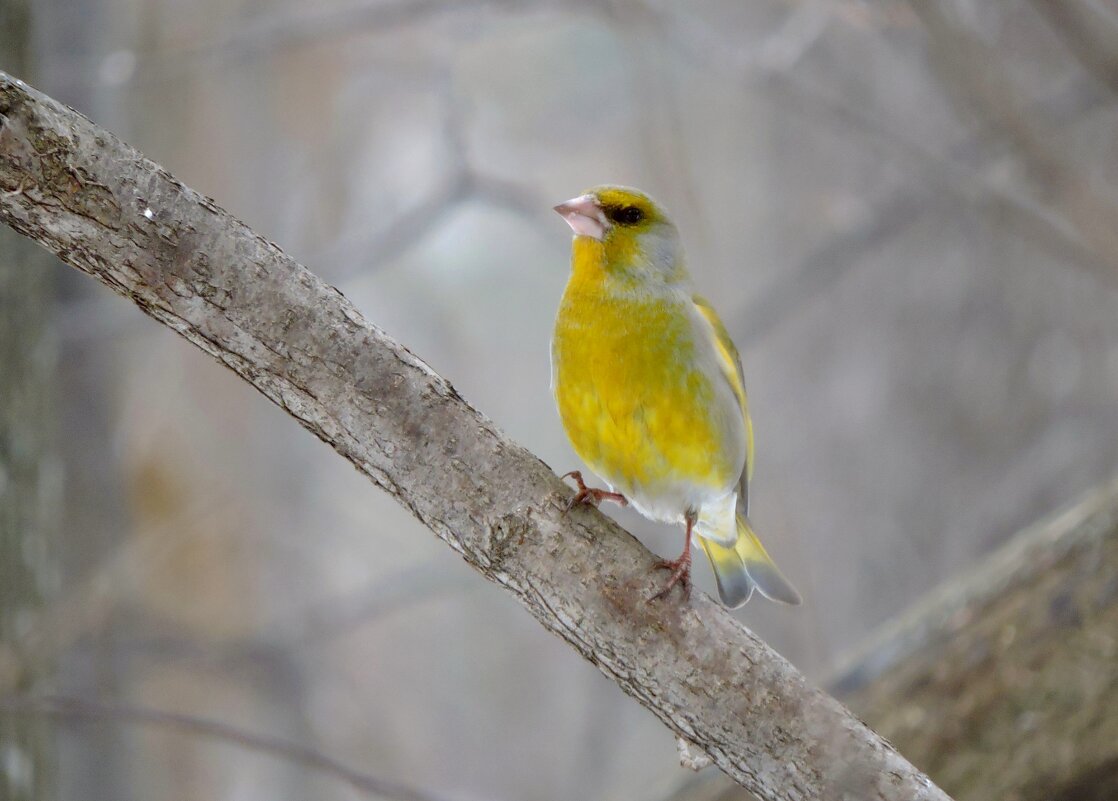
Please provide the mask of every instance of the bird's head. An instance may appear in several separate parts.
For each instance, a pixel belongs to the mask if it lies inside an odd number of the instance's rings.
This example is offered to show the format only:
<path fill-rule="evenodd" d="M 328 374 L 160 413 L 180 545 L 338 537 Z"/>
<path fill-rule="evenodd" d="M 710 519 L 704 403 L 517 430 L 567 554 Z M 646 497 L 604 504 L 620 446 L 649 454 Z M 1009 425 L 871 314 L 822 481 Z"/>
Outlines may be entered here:
<path fill-rule="evenodd" d="M 575 261 L 582 259 L 593 262 L 605 269 L 643 278 L 652 278 L 667 282 L 682 280 L 686 277 L 680 240 L 676 227 L 660 206 L 647 195 L 635 189 L 619 186 L 600 186 L 553 208 L 564 218 L 575 234 Z"/>

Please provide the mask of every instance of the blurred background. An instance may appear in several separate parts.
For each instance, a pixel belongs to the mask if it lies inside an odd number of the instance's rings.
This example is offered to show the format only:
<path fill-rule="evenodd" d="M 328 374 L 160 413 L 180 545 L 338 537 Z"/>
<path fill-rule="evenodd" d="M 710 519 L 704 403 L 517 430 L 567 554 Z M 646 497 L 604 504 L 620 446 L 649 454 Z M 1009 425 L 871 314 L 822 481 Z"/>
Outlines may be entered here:
<path fill-rule="evenodd" d="M 336 285 L 372 320 L 423 357 L 470 401 L 559 472 L 580 466 L 565 440 L 549 392 L 548 339 L 568 267 L 569 230 L 549 207 L 595 184 L 615 181 L 647 189 L 675 214 L 699 289 L 714 300 L 742 353 L 758 441 L 752 518 L 806 603 L 796 610 L 754 601 L 735 614 L 816 681 L 867 633 L 1030 523 L 1115 474 L 1118 456 L 1118 8 L 1100 0 L 861 2 L 857 0 L 580 0 L 0 0 L 0 65 L 107 127 Z M 667 730 L 319 442 L 238 379 L 127 303 L 4 232 L 0 244 L 0 423 L 3 427 L 0 636 L 20 645 L 22 664 L 0 664 L 0 680 L 88 700 L 86 713 L 57 721 L 0 715 L 0 770 L 10 799 L 351 799 L 369 796 L 340 778 L 205 732 L 145 725 L 142 710 L 177 712 L 286 740 L 437 799 L 668 798 L 687 778 Z M 656 552 L 675 555 L 679 532 L 609 508 Z M 697 584 L 709 593 L 714 583 L 703 561 Z"/>

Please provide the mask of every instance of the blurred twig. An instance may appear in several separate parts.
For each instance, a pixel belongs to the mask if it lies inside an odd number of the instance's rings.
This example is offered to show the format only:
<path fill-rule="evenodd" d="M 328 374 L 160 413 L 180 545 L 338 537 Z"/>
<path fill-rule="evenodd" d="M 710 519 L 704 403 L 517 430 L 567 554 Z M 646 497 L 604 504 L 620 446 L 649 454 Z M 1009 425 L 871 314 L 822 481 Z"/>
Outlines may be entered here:
<path fill-rule="evenodd" d="M 440 128 L 442 147 L 446 154 L 446 163 L 442 170 L 442 181 L 432 192 L 415 206 L 388 220 L 377 231 L 334 244 L 329 249 L 311 255 L 314 260 L 346 265 L 343 269 L 332 270 L 331 278 L 339 283 L 367 270 L 370 265 L 388 265 L 443 223 L 459 205 L 470 197 L 475 188 L 474 177 L 469 165 L 463 121 L 464 113 L 449 70 L 441 69 L 435 79 L 441 104 L 442 118 Z"/>
<path fill-rule="evenodd" d="M 1107 267 L 1109 273 L 1118 272 L 1118 205 L 1096 192 L 1089 178 L 1075 169 L 1061 154 L 1052 134 L 1039 115 L 1032 113 L 1029 103 L 1006 71 L 999 54 L 948 8 L 943 0 L 911 0 L 911 5 L 927 30 L 930 49 L 948 90 L 947 95 L 964 111 L 968 111 L 1013 145 L 1011 153 L 1017 157 L 1045 205 L 1063 217 L 1082 241 Z"/>
<path fill-rule="evenodd" d="M 1032 0 L 1033 4 L 1047 16 L 1054 29 L 1064 38 L 1070 54 L 1103 85 L 1113 94 L 1118 95 L 1118 10 L 1113 7 L 1108 10 L 1100 3 L 1083 0 Z"/>
<path fill-rule="evenodd" d="M 466 591 L 477 585 L 471 575 L 463 573 L 448 573 L 445 560 L 438 559 L 423 563 L 394 575 L 384 577 L 366 589 L 341 599 L 329 601 L 305 613 L 296 621 L 277 628 L 283 631 L 283 642 L 294 648 L 313 646 L 344 635 L 357 628 L 372 624 L 384 617 L 417 604 L 447 595 Z"/>
<path fill-rule="evenodd" d="M 121 49 L 107 55 L 98 63 L 75 63 L 59 71 L 62 75 L 58 82 L 69 91 L 94 88 L 130 92 L 143 87 L 156 87 L 194 73 L 214 72 L 261 59 L 275 58 L 296 49 L 341 42 L 348 38 L 390 33 L 410 25 L 435 22 L 440 18 L 462 13 L 499 15 L 550 9 L 599 13 L 608 0 L 365 0 L 346 7 L 282 14 L 267 14 L 226 26 L 224 36 L 194 44 L 146 49 Z M 469 38 L 475 25 L 457 26 Z"/>
<path fill-rule="evenodd" d="M 269 735 L 254 733 L 226 723 L 196 716 L 136 706 L 71 697 L 15 695 L 0 697 L 0 712 L 7 714 L 32 714 L 73 721 L 88 720 L 105 720 L 154 726 L 236 745 L 242 748 L 264 754 L 317 771 L 346 783 L 363 794 L 402 801 L 444 801 L 440 796 L 376 777 L 356 770 L 312 748 Z"/>
<path fill-rule="evenodd" d="M 331 279 L 341 284 L 359 274 L 363 276 L 372 268 L 389 265 L 445 222 L 463 203 L 476 200 L 514 212 L 530 220 L 540 220 L 549 210 L 549 205 L 521 185 L 479 174 L 470 163 L 467 142 L 467 114 L 449 71 L 440 72 L 438 84 L 443 114 L 441 136 L 447 159 L 441 184 L 419 204 L 390 220 L 377 231 L 338 243 L 312 256 L 315 260 L 346 265 L 331 272 Z"/>
<path fill-rule="evenodd" d="M 988 125 L 940 153 L 906 136 L 858 106 L 834 97 L 802 80 L 790 67 L 795 61 L 762 59 L 766 47 L 747 47 L 734 38 L 709 28 L 698 14 L 660 12 L 656 35 L 670 48 L 690 61 L 727 70 L 739 78 L 772 81 L 784 95 L 840 120 L 911 159 L 916 170 L 899 185 L 868 205 L 868 209 L 845 228 L 836 231 L 797 263 L 780 272 L 772 284 L 757 291 L 757 300 L 730 314 L 739 348 L 756 342 L 860 263 L 865 255 L 905 229 L 943 199 L 943 189 L 960 199 L 985 202 L 1015 227 L 1018 232 L 1060 258 L 1088 270 L 1110 283 L 1118 279 L 1118 274 L 1104 256 L 1090 246 L 1078 230 L 1070 228 L 1041 203 L 991 176 L 1010 150 L 1009 143 L 991 140 Z M 1067 123 L 1104 100 L 1098 91 L 1082 80 L 1026 106 L 1028 113 Z M 780 29 L 771 41 L 782 41 Z M 790 21 L 784 29 L 799 30 Z"/>
<path fill-rule="evenodd" d="M 225 34 L 215 40 L 185 46 L 126 52 L 128 70 L 107 85 L 100 79 L 98 65 L 76 64 L 66 72 L 73 77 L 70 88 L 100 86 L 114 89 L 131 90 L 141 86 L 156 86 L 195 71 L 216 71 L 262 58 L 274 57 L 295 48 L 342 40 L 349 37 L 388 32 L 439 16 L 465 12 L 526 10 L 561 3 L 565 0 L 365 0 L 344 8 L 316 9 L 283 15 L 270 14 L 261 19 L 253 19 L 228 27 Z"/>
<path fill-rule="evenodd" d="M 504 436 L 426 364 L 367 321 L 343 296 L 235 218 L 84 117 L 0 72 L 0 191 L 25 188 L 0 197 L 0 219 L 137 304 L 141 309 L 222 362 L 334 449 L 412 513 L 486 578 L 510 592 L 540 623 L 563 639 L 688 742 L 763 801 L 823 801 L 842 793 L 888 801 L 947 801 L 947 796 L 889 746 L 705 595 L 650 605 L 654 555 L 599 512 L 566 513 L 570 491 L 544 463 Z"/>
<path fill-rule="evenodd" d="M 917 172 L 876 200 L 851 225 L 830 235 L 804 258 L 780 273 L 777 279 L 758 293 L 758 299 L 730 316 L 741 321 L 734 329 L 741 348 L 757 342 L 784 320 L 791 319 L 796 309 L 818 297 L 872 251 L 916 222 L 929 210 L 951 198 L 984 203 L 999 212 L 1023 238 L 1032 240 L 1052 254 L 1091 272 L 1110 283 L 1118 278 L 1078 236 L 1055 218 L 1040 204 L 989 178 L 1007 152 L 1006 144 L 991 145 L 984 132 L 970 136 L 950 149 L 944 158 L 923 149 Z M 1099 93 L 1079 82 L 1034 105 L 1038 111 L 1059 109 L 1058 118 L 1069 120 L 1102 102 Z M 920 147 L 914 143 L 907 144 L 910 149 Z"/>

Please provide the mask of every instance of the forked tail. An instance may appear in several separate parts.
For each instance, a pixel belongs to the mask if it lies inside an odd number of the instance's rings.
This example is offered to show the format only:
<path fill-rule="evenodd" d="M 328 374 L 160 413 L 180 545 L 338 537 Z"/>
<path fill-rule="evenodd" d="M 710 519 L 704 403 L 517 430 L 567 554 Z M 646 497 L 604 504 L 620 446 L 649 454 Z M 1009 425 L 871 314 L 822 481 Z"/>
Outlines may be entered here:
<path fill-rule="evenodd" d="M 755 589 L 770 600 L 792 605 L 799 605 L 802 601 L 801 596 L 779 570 L 744 517 L 739 515 L 737 519 L 737 538 L 733 545 L 724 545 L 714 540 L 699 536 L 699 540 L 713 567 L 721 600 L 728 608 L 738 608 L 748 601 Z"/>

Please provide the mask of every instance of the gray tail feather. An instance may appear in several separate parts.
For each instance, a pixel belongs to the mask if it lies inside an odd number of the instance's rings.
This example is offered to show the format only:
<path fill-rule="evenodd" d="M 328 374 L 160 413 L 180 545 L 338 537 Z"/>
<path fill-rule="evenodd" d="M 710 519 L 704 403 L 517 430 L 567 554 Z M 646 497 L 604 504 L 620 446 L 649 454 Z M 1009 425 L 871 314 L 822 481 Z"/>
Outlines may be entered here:
<path fill-rule="evenodd" d="M 738 536 L 733 545 L 728 545 L 700 536 L 699 540 L 711 562 L 717 581 L 720 598 L 727 607 L 736 608 L 748 602 L 755 589 L 770 600 L 791 605 L 799 605 L 802 601 L 800 595 L 775 565 L 754 533 L 746 519 L 739 516 L 737 520 Z"/>
<path fill-rule="evenodd" d="M 723 546 L 700 536 L 698 539 L 708 556 L 714 573 L 721 602 L 727 607 L 733 609 L 739 608 L 749 601 L 757 585 L 747 570 L 744 562 L 732 547 Z"/>

